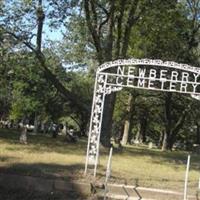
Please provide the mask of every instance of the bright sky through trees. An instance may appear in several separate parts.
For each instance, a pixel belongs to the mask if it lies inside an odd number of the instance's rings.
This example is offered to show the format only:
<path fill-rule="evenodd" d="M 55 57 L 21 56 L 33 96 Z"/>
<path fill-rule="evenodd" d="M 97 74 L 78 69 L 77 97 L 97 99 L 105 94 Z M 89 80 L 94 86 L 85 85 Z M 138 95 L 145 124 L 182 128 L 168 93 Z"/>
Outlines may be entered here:
<path fill-rule="evenodd" d="M 44 32 L 43 36 L 45 41 L 48 40 L 56 41 L 60 41 L 62 38 L 63 37 L 62 32 L 63 29 L 62 28 L 58 29 L 56 29 L 50 30 L 48 26 L 48 25 L 45 24 L 44 27 Z"/>

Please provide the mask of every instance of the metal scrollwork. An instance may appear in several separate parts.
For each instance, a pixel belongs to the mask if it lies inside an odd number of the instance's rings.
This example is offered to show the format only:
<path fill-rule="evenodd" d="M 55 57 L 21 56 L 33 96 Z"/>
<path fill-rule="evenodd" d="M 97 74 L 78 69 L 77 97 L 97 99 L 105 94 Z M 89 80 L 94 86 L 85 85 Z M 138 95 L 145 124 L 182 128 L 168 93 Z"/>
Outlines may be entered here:
<path fill-rule="evenodd" d="M 97 72 L 101 72 L 109 68 L 116 67 L 116 66 L 129 65 L 148 65 L 161 66 L 165 67 L 178 69 L 185 70 L 193 72 L 200 73 L 200 68 L 194 67 L 187 64 L 181 64 L 171 61 L 165 61 L 165 62 L 161 60 L 157 59 L 154 60 L 150 59 L 138 59 L 132 58 L 130 59 L 121 59 L 109 62 L 107 62 L 103 64 L 98 68 Z"/>
<path fill-rule="evenodd" d="M 88 150 L 88 164 L 95 164 L 97 156 L 98 150 L 99 137 L 101 129 L 101 121 L 103 110 L 104 102 L 105 90 L 106 76 L 104 75 L 99 75 L 97 74 L 96 82 L 96 86 L 93 99 L 93 108 L 90 127 L 90 132 Z"/>
<path fill-rule="evenodd" d="M 107 88 L 106 86 L 105 93 L 106 94 L 111 94 L 112 92 L 116 92 L 122 90 L 122 87 L 118 86 L 108 86 Z"/>
<path fill-rule="evenodd" d="M 88 165 L 94 165 L 94 177 L 96 174 L 96 170 L 98 161 L 99 153 L 99 145 L 101 129 L 102 119 L 104 107 L 105 96 L 118 91 L 122 90 L 123 87 L 127 87 L 163 91 L 167 91 L 191 94 L 192 97 L 200 101 L 200 69 L 186 64 L 179 64 L 175 62 L 168 61 L 164 62 L 162 60 L 142 59 L 137 59 L 133 58 L 131 59 L 121 59 L 110 62 L 105 63 L 100 66 L 97 70 L 94 92 L 93 101 L 90 124 L 89 132 L 87 153 L 85 169 L 86 174 Z M 134 69 L 136 65 L 139 68 L 135 76 Z M 155 68 L 158 68 L 158 76 L 156 76 L 156 72 Z M 160 67 L 166 69 L 171 68 L 167 70 L 160 70 Z M 179 71 L 183 71 L 183 73 L 178 76 Z M 177 72 L 171 69 L 178 69 Z M 145 74 L 145 70 L 150 70 Z M 169 71 L 170 75 L 166 76 Z M 149 66 L 153 66 L 152 70 Z M 117 69 L 110 69 L 115 67 Z M 174 83 L 177 82 L 177 85 Z"/>

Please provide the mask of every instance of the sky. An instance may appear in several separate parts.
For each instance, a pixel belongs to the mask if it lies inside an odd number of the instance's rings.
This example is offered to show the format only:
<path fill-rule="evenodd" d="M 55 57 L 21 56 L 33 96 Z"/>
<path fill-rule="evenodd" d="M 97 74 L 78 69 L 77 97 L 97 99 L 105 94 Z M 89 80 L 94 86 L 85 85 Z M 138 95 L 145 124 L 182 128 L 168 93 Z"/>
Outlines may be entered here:
<path fill-rule="evenodd" d="M 44 34 L 43 35 L 44 40 L 47 40 L 58 41 L 62 40 L 63 37 L 62 32 L 64 32 L 64 27 L 62 27 L 62 26 L 57 29 L 53 28 L 55 29 L 50 29 L 48 23 L 50 22 L 46 21 L 45 21 L 43 29 Z"/>
<path fill-rule="evenodd" d="M 63 38 L 61 31 L 62 30 L 55 30 L 55 28 L 52 32 L 47 26 L 44 26 L 44 35 L 43 33 L 44 40 L 49 40 L 58 41 L 62 40 L 62 36 Z"/>
<path fill-rule="evenodd" d="M 51 30 L 47 24 L 48 23 L 45 23 L 43 29 L 44 35 L 43 33 L 43 38 L 46 42 L 47 40 L 56 41 L 61 41 L 63 37 L 62 32 L 63 31 L 64 33 L 64 28 L 60 27 L 59 29 L 55 29 Z M 86 64 L 79 65 L 81 64 L 75 63 L 67 64 L 63 63 L 63 67 L 67 70 L 65 71 L 85 71 L 85 72 L 87 71 L 87 67 Z"/>

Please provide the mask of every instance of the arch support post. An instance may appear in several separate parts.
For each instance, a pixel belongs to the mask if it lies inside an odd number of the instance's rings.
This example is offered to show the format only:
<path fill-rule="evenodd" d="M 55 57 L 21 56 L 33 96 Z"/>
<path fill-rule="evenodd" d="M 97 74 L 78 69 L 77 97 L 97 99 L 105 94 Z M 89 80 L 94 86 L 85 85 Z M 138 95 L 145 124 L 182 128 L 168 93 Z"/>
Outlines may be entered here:
<path fill-rule="evenodd" d="M 86 159 L 85 168 L 85 176 L 87 173 L 88 169 L 88 165 L 92 165 L 94 169 L 93 175 L 96 177 L 97 165 L 98 165 L 99 157 L 99 149 L 100 137 L 102 121 L 104 105 L 105 98 L 106 92 L 107 75 L 105 74 L 101 74 L 97 72 L 95 82 L 94 93 L 93 98 L 92 109 L 91 114 L 89 131 L 88 138 L 88 142 Z"/>

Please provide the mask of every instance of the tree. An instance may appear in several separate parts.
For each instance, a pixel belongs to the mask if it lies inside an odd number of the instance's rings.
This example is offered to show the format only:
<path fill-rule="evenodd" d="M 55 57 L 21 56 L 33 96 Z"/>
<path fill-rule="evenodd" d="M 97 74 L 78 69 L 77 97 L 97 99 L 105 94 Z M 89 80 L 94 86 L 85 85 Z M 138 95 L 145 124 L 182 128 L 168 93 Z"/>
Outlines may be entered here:
<path fill-rule="evenodd" d="M 198 38 L 198 32 L 200 28 L 200 22 L 198 17 L 200 14 L 200 6 L 199 8 L 200 0 L 194 1 L 187 0 L 186 2 L 182 2 L 185 10 L 184 16 L 186 20 L 184 24 L 185 28 L 185 32 L 182 36 L 182 40 L 184 44 L 184 48 L 180 48 L 179 52 L 177 56 L 177 59 L 185 62 L 189 62 L 192 64 L 197 64 L 198 60 L 196 56 L 198 55 L 196 50 L 198 46 L 199 41 Z M 172 117 L 172 111 L 171 107 L 173 103 L 172 102 L 172 94 L 167 94 L 165 100 L 165 115 L 166 123 L 165 139 L 163 142 L 163 149 L 167 148 L 168 149 L 172 149 L 175 139 L 176 136 L 182 127 L 188 112 L 192 103 L 186 103 L 185 108 L 182 108 L 181 114 L 180 114 L 178 119 L 177 120 L 173 126 Z M 182 102 L 181 104 L 184 105 L 185 103 Z M 183 9 L 182 6 L 181 9 Z"/>
<path fill-rule="evenodd" d="M 5 119 L 6 118 L 9 116 L 9 110 L 11 105 L 12 97 L 12 89 L 13 83 L 12 85 L 13 77 L 13 67 L 12 69 L 13 60 L 11 57 L 12 52 L 11 48 L 12 44 L 12 39 L 3 37 L 3 33 L 0 29 L 0 57 L 1 61 L 0 66 L 0 94 L 1 92 L 0 99 L 0 105 L 1 103 L 0 110 L 0 117 Z"/>
<path fill-rule="evenodd" d="M 195 28 L 191 25 L 191 21 L 188 17 L 189 13 L 184 11 L 187 10 L 187 5 L 174 1 L 169 2 L 165 1 L 166 2 L 155 1 L 153 5 L 152 4 L 152 9 L 148 12 L 148 16 L 144 16 L 142 20 L 139 21 L 138 26 L 135 26 L 130 46 L 133 47 L 129 50 L 130 55 L 135 55 L 140 57 L 144 57 L 160 59 L 165 60 L 171 60 L 179 62 L 186 62 L 191 64 L 196 63 L 197 59 L 195 56 L 194 51 L 196 47 L 197 38 L 197 31 L 196 33 L 198 19 L 197 18 L 197 2 L 189 4 L 195 6 L 194 10 L 196 14 L 195 17 L 191 17 L 196 21 L 195 24 Z M 188 108 L 186 107 L 180 117 L 175 124 L 178 125 L 180 121 L 184 121 L 185 117 L 184 116 Z M 166 97 L 173 95 L 171 94 L 165 94 L 166 101 L 169 106 L 171 99 Z M 195 40 L 193 44 L 192 50 L 190 49 L 191 45 L 190 41 L 191 39 L 191 35 Z M 124 135 L 127 135 L 128 133 L 126 126 L 125 127 Z M 166 126 L 166 130 L 169 129 L 169 124 L 165 122 Z M 196 35 L 192 36 L 189 32 L 195 33 Z M 171 110 L 168 110 L 167 113 L 171 112 Z M 131 121 L 128 118 L 127 121 Z M 190 61 L 193 59 L 193 62 Z M 167 119 L 165 116 L 165 120 Z M 168 142 L 171 140 L 170 138 Z M 127 141 L 123 142 L 126 143 Z"/>
<path fill-rule="evenodd" d="M 55 87 L 71 105 L 73 107 L 78 107 L 81 109 L 86 109 L 86 106 L 80 105 L 80 103 L 74 94 L 69 91 L 65 88 L 63 84 L 49 68 L 45 55 L 42 51 L 42 36 L 45 17 L 44 8 L 42 0 L 34 1 L 29 1 L 21 0 L 16 4 L 13 0 L 8 2 L 6 0 L 4 3 L 5 5 L 2 11 L 2 16 L 0 26 L 5 38 L 7 34 L 12 37 L 15 41 L 18 46 L 14 48 L 27 48 L 34 53 L 39 63 L 38 68 L 43 71 L 46 79 L 52 83 Z M 55 4 L 55 1 L 47 1 L 47 4 Z M 35 45 L 31 43 L 35 39 Z M 36 35 L 34 32 L 36 26 Z M 51 9 L 50 11 L 49 16 L 51 13 Z"/>
<path fill-rule="evenodd" d="M 0 65 L 0 101 L 0 118 L 6 118 L 8 115 L 10 107 L 11 101 L 11 92 L 12 86 L 11 82 L 12 76 L 12 72 L 9 66 L 8 60 L 6 58 L 8 53 L 6 49 L 1 48 L 0 53 L 1 62 Z"/>
<path fill-rule="evenodd" d="M 142 15 L 144 15 L 150 2 L 148 1 L 139 1 L 141 0 L 127 1 L 122 0 L 116 1 L 107 1 L 109 2 L 100 1 L 84 0 L 84 6 L 86 22 L 92 39 L 92 42 L 95 48 L 96 52 L 96 56 L 100 65 L 104 62 L 114 60 L 120 58 L 126 58 L 132 29 L 135 25 Z M 114 108 L 115 100 L 115 94 L 110 94 L 112 95 L 106 96 L 105 103 L 101 134 L 101 143 L 105 146 L 110 146 L 110 141 L 112 122 L 112 117 Z"/>
<path fill-rule="evenodd" d="M 139 95 L 136 91 L 132 92 L 129 92 L 127 104 L 126 110 L 126 114 L 125 118 L 124 127 L 123 135 L 121 143 L 123 144 L 121 145 L 126 145 L 128 143 L 130 136 L 132 128 L 132 124 L 134 112 L 134 110 L 136 99 Z"/>
<path fill-rule="evenodd" d="M 68 89 L 69 87 L 72 92 L 73 90 L 76 96 L 77 94 L 77 98 L 81 99 L 81 103 L 88 106 L 88 110 L 90 108 L 92 103 L 92 99 L 93 85 L 93 76 L 92 78 L 89 74 L 82 72 L 71 72 L 68 74 L 72 77 L 71 81 L 67 84 Z M 68 107 L 67 110 L 68 116 L 69 116 L 75 121 L 79 128 L 81 135 L 86 135 L 89 123 L 88 125 L 88 123 L 90 118 L 90 114 L 89 112 L 85 112 L 85 110 L 75 110 L 72 108 Z"/>

